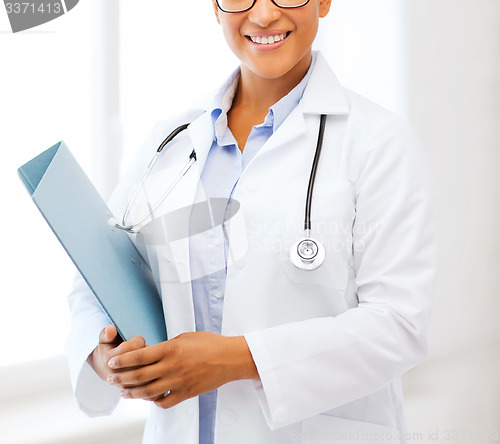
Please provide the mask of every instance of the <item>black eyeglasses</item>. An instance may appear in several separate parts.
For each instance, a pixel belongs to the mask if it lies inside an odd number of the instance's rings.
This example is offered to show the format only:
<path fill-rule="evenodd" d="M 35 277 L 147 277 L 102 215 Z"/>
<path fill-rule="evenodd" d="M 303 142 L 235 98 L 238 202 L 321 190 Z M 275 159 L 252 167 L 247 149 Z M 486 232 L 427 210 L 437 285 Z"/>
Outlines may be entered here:
<path fill-rule="evenodd" d="M 251 9 L 255 4 L 257 0 L 215 0 L 220 10 L 226 13 L 236 13 L 245 12 Z M 307 4 L 310 0 L 271 0 L 273 4 L 281 8 L 289 9 L 302 7 Z"/>

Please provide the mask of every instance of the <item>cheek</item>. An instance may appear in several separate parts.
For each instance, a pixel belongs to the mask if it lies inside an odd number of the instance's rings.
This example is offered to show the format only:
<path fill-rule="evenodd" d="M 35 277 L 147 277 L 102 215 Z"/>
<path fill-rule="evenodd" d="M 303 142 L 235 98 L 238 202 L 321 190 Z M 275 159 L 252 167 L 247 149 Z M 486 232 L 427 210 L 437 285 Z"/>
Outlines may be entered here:
<path fill-rule="evenodd" d="M 302 30 L 302 35 L 309 40 L 313 40 L 316 36 L 318 30 L 319 24 L 319 18 L 315 15 L 311 14 L 303 20 L 297 23 L 297 27 Z"/>
<path fill-rule="evenodd" d="M 238 48 L 238 41 L 241 37 L 240 32 L 240 27 L 239 23 L 236 18 L 232 19 L 230 17 L 226 17 L 220 21 L 221 26 L 223 34 L 226 41 L 230 48 Z"/>

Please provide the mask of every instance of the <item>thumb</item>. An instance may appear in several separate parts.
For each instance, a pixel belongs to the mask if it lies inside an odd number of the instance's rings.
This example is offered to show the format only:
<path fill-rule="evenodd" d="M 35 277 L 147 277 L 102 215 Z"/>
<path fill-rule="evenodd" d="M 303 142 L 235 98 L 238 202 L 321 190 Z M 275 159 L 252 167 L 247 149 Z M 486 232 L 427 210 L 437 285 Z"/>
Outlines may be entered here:
<path fill-rule="evenodd" d="M 106 326 L 101 332 L 99 338 L 99 342 L 102 343 L 109 344 L 115 342 L 117 335 L 117 331 L 115 326 L 111 324 L 111 325 Z"/>

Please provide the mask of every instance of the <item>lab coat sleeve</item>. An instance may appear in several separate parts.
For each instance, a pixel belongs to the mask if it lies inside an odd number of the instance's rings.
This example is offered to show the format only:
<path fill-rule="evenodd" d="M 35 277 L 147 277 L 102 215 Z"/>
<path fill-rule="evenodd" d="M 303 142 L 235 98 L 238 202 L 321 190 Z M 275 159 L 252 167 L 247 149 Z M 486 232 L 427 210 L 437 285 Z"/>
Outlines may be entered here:
<path fill-rule="evenodd" d="M 72 384 L 79 408 L 89 416 L 100 416 L 110 414 L 119 402 L 120 396 L 119 390 L 100 379 L 87 361 L 88 357 L 97 345 L 99 341 L 99 335 L 102 329 L 111 323 L 103 311 L 86 283 L 79 273 L 75 277 L 73 289 L 68 297 L 68 301 L 72 316 L 72 326 L 70 334 L 66 342 L 66 354 L 68 361 Z"/>
<path fill-rule="evenodd" d="M 356 213 L 353 228 L 353 247 L 354 283 L 359 305 L 336 316 L 318 318 L 272 327 L 265 330 L 247 333 L 245 337 L 260 375 L 260 381 L 255 384 L 262 410 L 271 429 L 276 429 L 305 419 L 366 396 L 384 387 L 420 361 L 426 354 L 426 342 L 436 265 L 435 256 L 435 232 L 433 216 L 433 186 L 421 148 L 412 130 L 392 117 L 378 125 L 362 140 L 347 136 L 350 151 L 362 147 L 361 159 L 351 173 L 355 196 Z"/>
<path fill-rule="evenodd" d="M 98 416 L 112 413 L 120 398 L 118 389 L 101 380 L 89 364 L 87 359 L 97 345 L 100 332 L 110 322 L 90 289 L 81 276 L 77 273 L 73 291 L 69 294 L 68 299 L 72 317 L 71 331 L 66 343 L 66 352 L 74 391 L 79 407 L 90 416 Z M 129 194 L 139 181 L 164 138 L 175 128 L 198 117 L 204 110 L 196 108 L 181 113 L 174 118 L 157 122 L 147 137 L 129 169 L 123 177 L 113 193 L 108 203 L 109 208 L 116 217 L 120 217 L 124 212 L 129 200 Z M 143 250 L 139 247 L 139 251 L 143 254 Z"/>

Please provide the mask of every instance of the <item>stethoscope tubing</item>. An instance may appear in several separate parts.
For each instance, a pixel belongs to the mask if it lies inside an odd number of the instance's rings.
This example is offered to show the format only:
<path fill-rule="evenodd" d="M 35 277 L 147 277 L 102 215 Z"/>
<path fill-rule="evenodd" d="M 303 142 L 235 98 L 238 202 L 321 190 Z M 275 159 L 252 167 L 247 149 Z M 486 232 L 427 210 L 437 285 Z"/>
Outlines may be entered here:
<path fill-rule="evenodd" d="M 323 143 L 326 121 L 326 115 L 322 113 L 320 120 L 320 124 L 315 154 L 311 170 L 307 193 L 305 210 L 304 229 L 306 232 L 306 237 L 308 237 L 311 229 L 311 211 L 313 192 L 315 181 L 316 174 Z"/>
<path fill-rule="evenodd" d="M 298 268 L 306 270 L 313 270 L 319 267 L 323 263 L 325 256 L 324 246 L 318 241 L 310 237 L 311 227 L 311 214 L 312 200 L 315 181 L 317 171 L 322 148 L 327 116 L 321 113 L 317 142 L 307 190 L 304 222 L 305 238 L 296 242 L 290 251 L 291 262 Z M 197 160 L 195 150 L 193 149 L 186 164 L 157 202 L 150 208 L 147 213 L 136 222 L 132 224 L 127 225 L 126 220 L 139 192 L 142 188 L 146 179 L 153 168 L 158 158 L 165 146 L 169 143 L 180 133 L 188 128 L 189 124 L 182 124 L 171 132 L 163 141 L 158 148 L 155 154 L 128 204 L 123 216 L 121 225 L 114 219 L 109 220 L 110 225 L 126 231 L 130 233 L 138 233 L 143 224 L 166 198 L 172 191 L 181 179 Z M 301 254 L 301 246 L 304 246 L 308 251 L 313 246 L 315 250 L 312 255 L 306 257 Z"/>
<path fill-rule="evenodd" d="M 126 224 L 126 220 L 132 206 L 135 201 L 137 196 L 150 172 L 155 164 L 164 147 L 176 137 L 181 132 L 187 129 L 190 124 L 183 124 L 178 127 L 167 136 L 158 148 L 155 155 L 149 164 L 141 180 L 128 204 L 123 216 L 121 224 L 115 222 L 114 226 L 130 233 L 138 233 L 142 225 L 158 207 L 165 200 L 181 179 L 191 167 L 197 159 L 195 150 L 193 149 L 186 164 L 165 192 L 153 207 L 149 208 L 148 212 L 135 223 L 128 225 Z"/>

